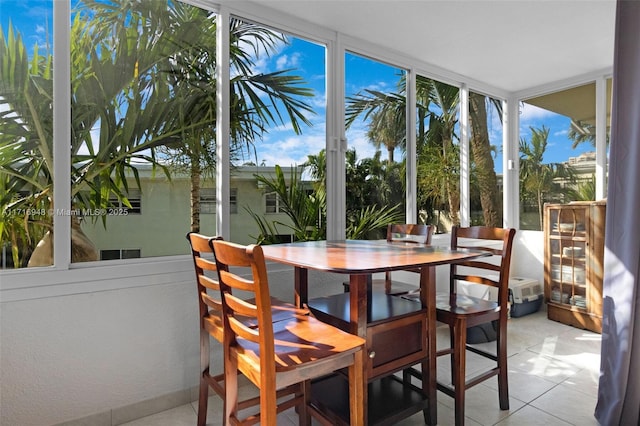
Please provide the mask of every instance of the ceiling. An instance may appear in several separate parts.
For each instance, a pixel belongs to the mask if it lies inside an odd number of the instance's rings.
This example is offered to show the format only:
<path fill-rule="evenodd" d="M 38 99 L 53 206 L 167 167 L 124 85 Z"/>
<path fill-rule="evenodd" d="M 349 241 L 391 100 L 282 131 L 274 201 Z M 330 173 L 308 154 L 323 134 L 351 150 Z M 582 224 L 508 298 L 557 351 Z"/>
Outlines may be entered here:
<path fill-rule="evenodd" d="M 246 2 L 235 0 L 221 1 L 225 4 L 254 3 L 276 10 L 278 14 L 288 14 L 343 34 L 361 39 L 509 93 L 518 93 L 580 76 L 611 71 L 613 64 L 615 13 L 616 0 L 447 0 L 253 0 Z"/>

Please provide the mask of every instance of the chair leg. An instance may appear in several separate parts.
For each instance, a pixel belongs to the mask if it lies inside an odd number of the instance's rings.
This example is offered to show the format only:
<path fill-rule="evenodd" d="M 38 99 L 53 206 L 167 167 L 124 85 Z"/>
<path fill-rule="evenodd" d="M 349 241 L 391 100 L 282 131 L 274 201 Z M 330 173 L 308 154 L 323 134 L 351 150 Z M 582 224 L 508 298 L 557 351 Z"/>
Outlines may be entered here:
<path fill-rule="evenodd" d="M 507 359 L 506 320 L 499 322 L 499 329 L 497 339 L 497 345 L 498 363 L 499 371 L 498 376 L 499 398 L 500 410 L 509 410 L 508 374 Z"/>
<path fill-rule="evenodd" d="M 449 325 L 450 341 L 450 350 L 449 354 L 451 371 L 450 372 L 451 376 L 450 380 L 453 385 L 455 383 L 455 379 L 456 369 L 453 367 L 457 365 L 456 362 L 455 350 L 456 346 L 456 330 L 455 325 L 451 324 Z"/>
<path fill-rule="evenodd" d="M 455 322 L 454 329 L 454 334 L 453 357 L 454 363 L 451 367 L 454 372 L 453 376 L 454 378 L 452 384 L 454 388 L 455 426 L 463 426 L 465 421 L 465 412 L 466 364 L 466 336 L 467 332 L 466 325 L 466 321 L 460 319 Z"/>
<path fill-rule="evenodd" d="M 277 404 L 275 380 L 270 383 L 264 383 L 264 380 L 261 380 L 260 393 L 260 424 L 269 426 L 273 425 L 277 425 Z"/>
<path fill-rule="evenodd" d="M 205 426 L 206 424 L 208 404 L 208 384 L 204 377 L 205 374 L 208 374 L 208 372 L 203 372 L 200 381 L 199 390 L 198 413 L 197 426 Z"/>
<path fill-rule="evenodd" d="M 224 411 L 225 415 L 224 420 L 224 425 L 230 425 L 232 417 L 238 418 L 238 377 L 237 362 L 233 357 L 229 357 L 225 354 L 226 358 L 224 364 L 225 378 L 224 376 L 225 388 L 225 397 L 223 403 Z"/>
<path fill-rule="evenodd" d="M 366 386 L 363 373 L 364 367 L 364 350 L 360 350 L 354 353 L 354 363 L 348 368 L 349 382 L 350 426 L 358 426 L 366 424 L 366 418 L 364 410 L 364 401 L 367 397 L 366 392 Z"/>
<path fill-rule="evenodd" d="M 296 411 L 298 412 L 299 426 L 307 426 L 311 425 L 311 419 L 310 414 L 308 408 L 310 403 L 311 387 L 311 380 L 307 380 L 302 383 L 302 393 L 303 391 L 302 399 L 302 403 L 296 407 Z"/>
<path fill-rule="evenodd" d="M 208 402 L 208 390 L 209 386 L 206 379 L 209 374 L 210 363 L 209 358 L 210 354 L 209 349 L 210 342 L 209 341 L 209 334 L 201 330 L 200 337 L 200 370 L 201 372 L 199 390 L 198 413 L 197 426 L 206 426 Z"/>

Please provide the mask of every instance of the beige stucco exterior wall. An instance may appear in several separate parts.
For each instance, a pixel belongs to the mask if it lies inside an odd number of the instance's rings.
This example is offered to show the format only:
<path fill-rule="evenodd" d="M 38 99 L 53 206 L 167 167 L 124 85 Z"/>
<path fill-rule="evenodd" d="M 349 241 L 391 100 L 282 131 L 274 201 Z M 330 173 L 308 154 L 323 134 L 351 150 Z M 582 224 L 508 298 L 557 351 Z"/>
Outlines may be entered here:
<path fill-rule="evenodd" d="M 141 214 L 108 215 L 105 228 L 102 221 L 88 218 L 83 221 L 82 229 L 98 250 L 141 249 L 141 257 L 150 257 L 183 254 L 189 253 L 185 235 L 190 229 L 190 190 L 188 176 L 177 176 L 170 181 L 164 176 L 145 176 L 141 173 L 141 187 L 142 193 Z M 241 171 L 231 178 L 231 188 L 237 189 L 237 213 L 231 214 L 231 240 L 241 244 L 255 243 L 260 230 L 245 208 L 249 208 L 256 213 L 265 214 L 264 189 L 259 188 L 251 170 Z M 200 232 L 209 235 L 216 235 L 215 214 L 200 214 Z M 289 223 L 287 216 L 283 214 L 266 214 L 268 220 Z M 212 188 L 215 183 L 211 180 L 203 182 L 203 187 Z M 135 181 L 130 181 L 131 188 L 135 188 Z M 286 234 L 286 227 L 277 227 Z M 265 173 L 269 174 L 272 168 L 266 168 Z M 285 177 L 290 172 L 285 171 Z"/>

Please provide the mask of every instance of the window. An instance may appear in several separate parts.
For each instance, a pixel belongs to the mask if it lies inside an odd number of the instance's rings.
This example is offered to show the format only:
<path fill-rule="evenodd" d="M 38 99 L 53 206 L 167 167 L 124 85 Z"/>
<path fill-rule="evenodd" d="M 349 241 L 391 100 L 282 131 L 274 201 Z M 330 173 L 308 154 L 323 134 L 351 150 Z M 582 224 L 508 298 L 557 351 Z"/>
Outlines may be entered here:
<path fill-rule="evenodd" d="M 277 194 L 275 192 L 271 193 L 268 193 L 264 195 L 265 203 L 265 213 L 282 213 L 282 210 L 280 206 L 281 202 Z"/>
<path fill-rule="evenodd" d="M 469 93 L 469 108 L 470 136 L 469 140 L 470 158 L 470 224 L 498 227 L 503 226 L 502 201 L 503 197 L 502 178 L 503 139 L 502 112 L 502 101 L 474 92 Z"/>
<path fill-rule="evenodd" d="M 53 37 L 53 0 L 38 1 L 37 8 L 27 2 L 9 2 L 2 0 L 0 6 L 3 46 L 3 65 L 0 69 L 0 79 L 2 86 L 0 101 L 0 115 L 2 119 L 0 134 L 0 144 L 2 148 L 2 170 L 0 174 L 0 234 L 1 268 L 6 269 L 22 268 L 28 266 L 48 266 L 53 264 L 53 249 L 50 239 L 43 239 L 48 232 L 53 230 L 53 178 L 54 174 L 51 141 L 53 137 L 53 114 L 54 104 L 52 79 L 53 52 L 50 43 Z M 5 63 L 5 52 L 21 52 L 25 54 L 10 54 Z M 38 61 L 32 59 L 37 55 Z"/>
<path fill-rule="evenodd" d="M 110 198 L 110 207 L 118 209 L 123 212 L 127 214 L 142 214 L 141 204 L 142 206 L 142 199 L 140 190 L 131 188 L 126 193 L 126 199 L 120 199 L 113 197 Z"/>
<path fill-rule="evenodd" d="M 112 249 L 110 250 L 100 250 L 100 260 L 111 260 L 124 259 L 141 258 L 141 249 Z"/>
<path fill-rule="evenodd" d="M 543 207 L 545 203 L 567 203 L 573 201 L 587 201 L 596 199 L 596 82 L 524 100 L 521 106 L 520 129 L 520 229 L 543 230 Z M 608 136 L 602 140 L 608 146 Z M 611 78 L 606 83 L 610 88 Z M 610 99 L 608 89 L 606 98 Z M 607 135 L 609 125 L 607 118 Z M 607 108 L 611 105 L 608 99 Z"/>
<path fill-rule="evenodd" d="M 233 214 L 237 214 L 238 212 L 238 202 L 237 198 L 238 194 L 238 189 L 236 188 L 230 188 L 230 213 Z"/>
<path fill-rule="evenodd" d="M 416 96 L 417 138 L 416 142 L 417 168 L 417 198 L 419 215 L 422 222 L 435 225 L 438 233 L 449 232 L 452 224 L 460 223 L 460 154 L 459 131 L 460 91 L 458 87 L 418 75 L 416 79 Z"/>
<path fill-rule="evenodd" d="M 178 1 L 165 3 L 149 2 L 95 2 L 90 9 L 72 1 L 71 78 L 73 82 L 71 101 L 72 136 L 71 179 L 72 210 L 107 212 L 104 216 L 88 218 L 82 222 L 82 231 L 94 245 L 95 259 L 162 256 L 188 253 L 182 230 L 197 220 L 190 212 L 191 197 L 198 197 L 191 186 L 192 176 L 215 170 L 215 166 L 205 153 L 214 152 L 215 136 L 208 130 L 215 128 L 215 105 L 214 86 L 199 82 L 209 81 L 215 70 L 215 13 Z M 164 144 L 172 135 L 189 133 L 185 129 L 196 132 L 199 137 L 181 138 L 181 143 Z M 112 247 L 125 247 L 134 239 L 140 248 L 131 253 L 124 250 L 113 252 Z M 137 35 L 125 43 L 118 37 L 135 31 Z M 80 191 L 86 191 L 88 195 L 80 197 Z M 198 34 L 194 37 L 193 28 L 198 28 Z"/>
<path fill-rule="evenodd" d="M 385 238 L 387 229 L 379 230 L 376 235 L 369 230 L 362 232 L 362 228 L 373 217 L 391 216 L 394 222 L 405 222 L 406 184 L 405 160 L 406 148 L 406 71 L 375 60 L 347 52 L 345 56 L 345 105 L 346 134 L 349 145 L 346 155 L 346 238 Z M 412 224 L 417 218 L 407 218 Z"/>
<path fill-rule="evenodd" d="M 216 188 L 200 188 L 200 214 L 216 214 Z"/>
<path fill-rule="evenodd" d="M 251 142 L 246 144 L 232 143 L 230 148 L 233 165 L 231 174 L 230 213 L 230 239 L 242 243 L 254 243 L 258 240 L 270 242 L 282 241 L 280 234 L 312 232 L 323 239 L 326 233 L 324 197 L 298 197 L 307 186 L 324 190 L 326 165 L 324 151 L 326 144 L 326 61 L 327 53 L 324 45 L 257 23 L 240 19 L 232 21 L 233 28 L 253 39 L 245 41 L 240 39 L 232 48 L 232 52 L 244 46 L 254 46 L 231 62 L 231 74 L 238 76 L 231 85 L 232 93 L 246 101 L 231 111 L 232 117 L 236 117 Z M 284 182 L 289 188 L 292 174 L 297 178 L 291 195 L 304 203 L 298 212 L 315 212 L 311 214 L 298 214 L 294 219 L 284 215 L 272 216 L 281 211 L 277 197 L 273 194 L 264 195 L 266 188 L 257 177 Z M 311 172 L 303 175 L 300 166 L 306 163 Z M 288 96 L 277 96 L 278 91 Z"/>

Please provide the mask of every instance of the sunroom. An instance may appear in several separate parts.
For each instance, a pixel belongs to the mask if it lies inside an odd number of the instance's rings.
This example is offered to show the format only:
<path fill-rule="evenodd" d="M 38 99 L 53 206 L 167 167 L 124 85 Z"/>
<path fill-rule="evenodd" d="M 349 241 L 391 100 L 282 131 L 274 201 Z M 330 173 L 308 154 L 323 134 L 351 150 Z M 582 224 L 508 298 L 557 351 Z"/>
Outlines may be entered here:
<path fill-rule="evenodd" d="M 622 235 L 616 245 L 607 246 L 612 272 L 605 271 L 605 307 L 601 354 L 614 366 L 603 371 L 611 401 L 594 391 L 603 425 L 632 418 L 625 407 L 639 405 L 631 391 L 630 353 L 614 341 L 629 337 L 606 320 L 629 325 L 635 305 L 638 246 L 623 236 L 636 235 L 632 211 L 638 195 L 632 171 L 638 159 L 636 134 L 623 127 L 637 114 L 637 100 L 616 100 L 616 93 L 637 93 L 636 84 L 628 74 L 637 28 L 615 13 L 624 4 L 627 19 L 640 18 L 640 9 L 629 2 L 608 0 L 561 2 L 531 1 L 210 1 L 136 2 L 91 0 L 16 2 L 0 0 L 3 48 L 0 111 L 2 115 L 2 269 L 0 273 L 0 425 L 121 424 L 191 402 L 198 382 L 198 330 L 193 268 L 185 235 L 190 229 L 246 244 L 312 239 L 381 238 L 380 229 L 391 221 L 435 224 L 434 244 L 447 245 L 452 224 L 501 226 L 517 228 L 511 274 L 544 283 L 544 204 L 607 199 L 607 232 Z M 296 185 L 314 200 L 318 220 L 297 228 L 286 208 L 286 192 Z M 271 266 L 278 296 L 290 297 L 292 270 Z M 536 191 L 536 175 L 529 170 L 557 172 L 543 190 Z M 573 336 L 599 348 L 600 336 L 570 330 Z M 320 293 L 341 280 L 319 274 Z M 519 411 L 501 413 L 495 401 L 496 423 Z M 534 329 L 547 321 L 543 306 Z M 589 387 L 596 390 L 599 378 L 592 373 Z M 79 230 L 89 249 L 74 239 Z M 548 321 L 556 339 L 558 322 Z"/>

